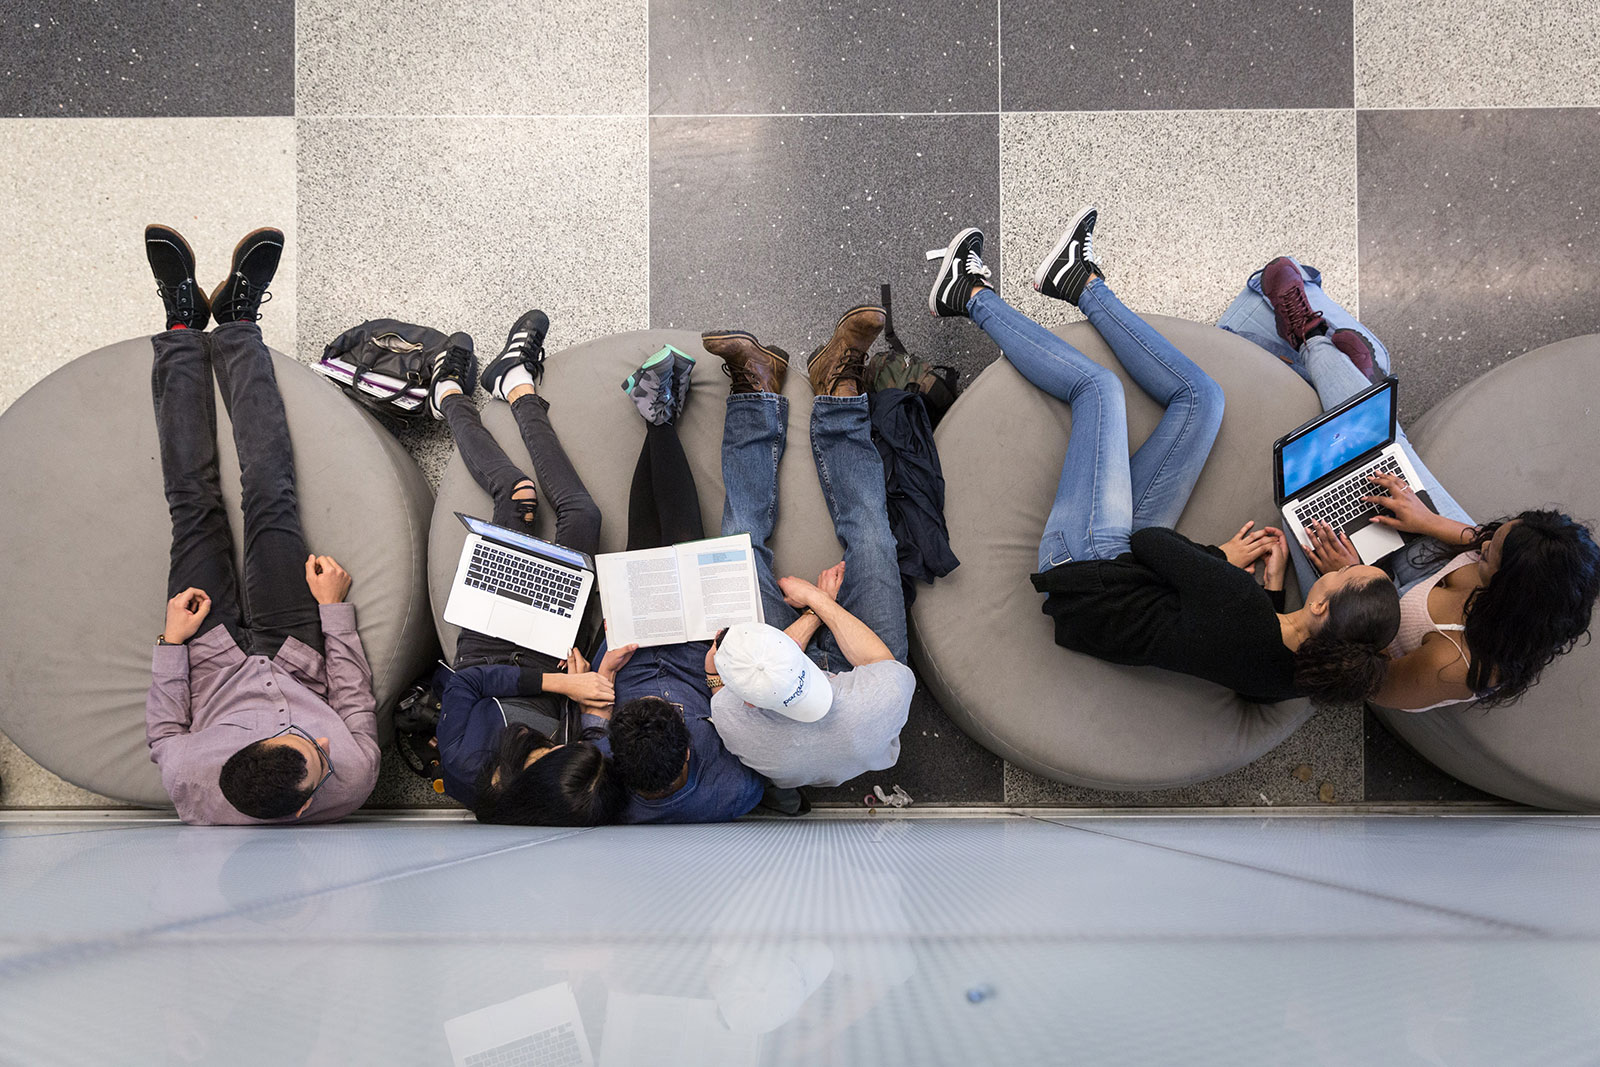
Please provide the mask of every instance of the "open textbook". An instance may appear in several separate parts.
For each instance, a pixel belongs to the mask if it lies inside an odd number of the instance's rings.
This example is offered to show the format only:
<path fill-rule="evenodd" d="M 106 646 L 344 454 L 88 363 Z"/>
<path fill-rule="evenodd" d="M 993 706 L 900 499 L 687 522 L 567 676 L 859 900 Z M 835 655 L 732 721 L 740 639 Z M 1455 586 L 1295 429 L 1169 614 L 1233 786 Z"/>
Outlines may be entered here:
<path fill-rule="evenodd" d="M 747 533 L 653 549 L 596 555 L 596 571 L 610 648 L 635 643 L 644 647 L 712 639 L 719 630 L 739 623 L 764 621 L 751 539 Z"/>

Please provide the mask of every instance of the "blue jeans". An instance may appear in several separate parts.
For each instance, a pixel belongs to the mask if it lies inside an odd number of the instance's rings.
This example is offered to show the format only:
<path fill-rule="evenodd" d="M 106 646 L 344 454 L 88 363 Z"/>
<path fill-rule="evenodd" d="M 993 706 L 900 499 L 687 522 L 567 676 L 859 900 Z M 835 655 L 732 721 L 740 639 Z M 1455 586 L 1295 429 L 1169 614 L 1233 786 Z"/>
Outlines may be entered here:
<path fill-rule="evenodd" d="M 993 290 L 980 289 L 968 303 L 968 314 L 1000 347 L 1007 359 L 1035 386 L 1071 406 L 1072 425 L 1060 481 L 1040 545 L 1038 567 L 1040 573 L 1070 560 L 1112 559 L 1128 551 L 1132 531 L 1150 526 L 1175 526 L 1201 472 L 1221 424 L 1225 400 L 1220 387 L 1180 351 L 1122 304 L 1103 281 L 1094 281 L 1083 293 L 1078 304 L 1139 387 L 1166 409 L 1163 417 L 1145 442 L 1129 457 L 1125 397 L 1118 377 L 1009 305 Z"/>
<path fill-rule="evenodd" d="M 889 525 L 883 465 L 871 440 L 867 397 L 815 397 L 809 430 L 819 480 L 847 568 L 838 603 L 876 633 L 901 663 L 908 658 L 907 626 L 895 538 Z M 788 399 L 773 393 L 742 393 L 728 397 L 721 467 L 726 493 L 722 535 L 748 533 L 754 545 L 766 623 L 785 630 L 799 615 L 785 602 L 777 584 L 769 542 L 775 527 L 778 507 L 777 469 L 786 445 Z M 824 629 L 808 653 L 825 670 L 844 671 L 850 666 L 832 635 Z"/>

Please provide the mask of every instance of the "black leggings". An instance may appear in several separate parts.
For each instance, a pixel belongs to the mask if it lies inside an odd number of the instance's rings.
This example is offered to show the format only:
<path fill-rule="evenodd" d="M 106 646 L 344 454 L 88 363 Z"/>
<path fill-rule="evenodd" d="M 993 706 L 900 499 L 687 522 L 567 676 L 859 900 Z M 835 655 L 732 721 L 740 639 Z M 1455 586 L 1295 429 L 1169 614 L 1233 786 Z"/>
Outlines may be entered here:
<path fill-rule="evenodd" d="M 631 551 L 665 546 L 687 541 L 701 540 L 705 537 L 698 495 L 690 467 L 674 425 L 649 425 L 630 488 L 627 549 Z"/>

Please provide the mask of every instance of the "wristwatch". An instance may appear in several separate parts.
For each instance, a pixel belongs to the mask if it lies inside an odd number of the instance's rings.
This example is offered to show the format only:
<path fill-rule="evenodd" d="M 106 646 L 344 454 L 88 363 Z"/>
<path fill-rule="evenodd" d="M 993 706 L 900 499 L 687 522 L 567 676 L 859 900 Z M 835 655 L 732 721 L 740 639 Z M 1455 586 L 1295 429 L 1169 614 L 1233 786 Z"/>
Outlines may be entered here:
<path fill-rule="evenodd" d="M 157 646 L 161 646 L 176 645 L 181 643 L 175 642 L 171 642 L 166 639 L 163 633 L 158 634 L 156 641 Z"/>

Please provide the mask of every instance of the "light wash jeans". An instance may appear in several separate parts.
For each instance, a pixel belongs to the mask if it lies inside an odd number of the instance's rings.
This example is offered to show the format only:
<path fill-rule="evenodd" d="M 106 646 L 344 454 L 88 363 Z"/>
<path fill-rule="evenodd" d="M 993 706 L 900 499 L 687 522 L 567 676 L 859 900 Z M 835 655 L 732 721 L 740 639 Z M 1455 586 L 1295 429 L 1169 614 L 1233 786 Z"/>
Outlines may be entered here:
<path fill-rule="evenodd" d="M 838 603 L 877 634 L 899 661 L 906 662 L 908 650 L 906 615 L 895 539 L 888 520 L 884 468 L 871 438 L 867 397 L 814 397 L 810 427 L 811 443 L 819 479 L 847 568 Z M 775 527 L 778 508 L 778 465 L 785 449 L 788 412 L 788 399 L 773 393 L 743 393 L 728 397 L 722 453 L 722 471 L 726 491 L 722 535 L 748 533 L 754 546 L 766 623 L 785 630 L 799 615 L 785 602 L 777 585 L 769 542 Z M 807 654 L 825 670 L 843 671 L 851 666 L 825 627 Z"/>
<path fill-rule="evenodd" d="M 1278 334 L 1272 307 L 1260 290 L 1259 271 L 1252 276 L 1219 321 L 1219 327 L 1237 333 L 1285 360 L 1316 389 L 1324 412 L 1370 386 L 1364 375 L 1325 337 L 1311 337 L 1297 352 Z M 1392 365 L 1386 347 L 1348 311 L 1326 296 L 1320 287 L 1321 274 L 1316 269 L 1295 263 L 1301 270 L 1309 302 L 1328 321 L 1330 334 L 1334 329 L 1357 329 L 1371 342 L 1378 365 L 1388 374 Z M 1391 565 L 1401 594 L 1442 566 L 1428 559 L 1439 547 L 1430 539 L 1421 540 L 1396 554 Z M 1470 525 L 1474 521 L 1438 483 L 1399 428 L 1397 442 L 1419 474 L 1437 513 Z M 1308 590 L 1318 575 L 1296 542 L 1289 547 L 1302 593 Z"/>
<path fill-rule="evenodd" d="M 1083 292 L 1078 305 L 1140 388 L 1167 409 L 1153 432 L 1130 458 L 1124 393 L 1118 377 L 1009 305 L 994 290 L 980 289 L 968 303 L 968 315 L 997 343 L 1006 357 L 1033 385 L 1071 406 L 1072 427 L 1057 491 L 1040 545 L 1038 567 L 1040 573 L 1070 560 L 1112 559 L 1128 551 L 1133 530 L 1177 524 L 1220 428 L 1225 401 L 1220 387 L 1182 353 L 1118 300 L 1104 281 L 1094 281 Z"/>

